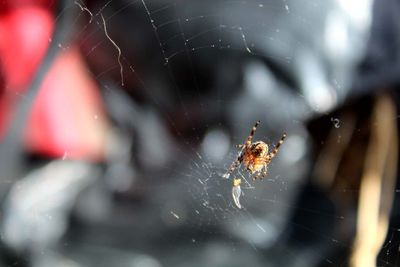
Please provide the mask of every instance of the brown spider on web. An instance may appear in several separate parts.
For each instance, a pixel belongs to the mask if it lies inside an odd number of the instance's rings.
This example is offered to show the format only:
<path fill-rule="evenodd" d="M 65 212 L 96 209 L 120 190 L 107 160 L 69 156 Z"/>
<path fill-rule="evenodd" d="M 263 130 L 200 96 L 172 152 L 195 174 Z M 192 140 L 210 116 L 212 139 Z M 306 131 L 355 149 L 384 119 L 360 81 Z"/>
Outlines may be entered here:
<path fill-rule="evenodd" d="M 286 133 L 284 133 L 279 141 L 275 146 L 271 152 L 268 152 L 268 146 L 265 142 L 261 141 L 257 141 L 252 144 L 252 139 L 258 126 L 261 123 L 258 120 L 253 127 L 251 131 L 244 144 L 237 145 L 237 147 L 242 149 L 238 157 L 231 165 L 227 172 L 222 176 L 225 178 L 229 178 L 230 174 L 242 163 L 250 174 L 253 175 L 253 180 L 260 179 L 264 178 L 267 174 L 267 167 L 271 162 L 278 152 L 279 148 L 282 144 L 286 137 Z"/>
<path fill-rule="evenodd" d="M 278 152 L 280 147 L 284 141 L 286 137 L 286 133 L 284 133 L 279 141 L 271 152 L 269 152 L 267 144 L 262 141 L 251 142 L 257 128 L 261 121 L 257 121 L 251 130 L 250 134 L 247 138 L 245 143 L 237 146 L 237 147 L 242 149 L 238 157 L 231 165 L 227 172 L 222 176 L 225 178 L 229 178 L 230 174 L 243 163 L 246 169 L 251 175 L 255 174 L 252 180 L 261 179 L 267 175 L 267 167 L 271 162 Z M 233 181 L 232 194 L 233 199 L 236 206 L 241 209 L 240 199 L 241 193 L 241 187 L 240 189 L 241 179 L 236 177 Z"/>

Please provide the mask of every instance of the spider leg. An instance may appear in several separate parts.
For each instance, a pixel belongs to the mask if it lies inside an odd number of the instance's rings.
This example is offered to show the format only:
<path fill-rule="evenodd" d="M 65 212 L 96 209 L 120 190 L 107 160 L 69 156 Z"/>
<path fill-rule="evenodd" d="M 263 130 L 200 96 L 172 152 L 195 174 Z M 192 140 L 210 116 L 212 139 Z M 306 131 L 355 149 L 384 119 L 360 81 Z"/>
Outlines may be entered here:
<path fill-rule="evenodd" d="M 257 128 L 260 123 L 259 119 L 252 128 L 252 129 L 249 136 L 248 136 L 246 140 L 245 145 L 248 146 L 250 145 L 253 137 Z"/>
<path fill-rule="evenodd" d="M 254 176 L 252 178 L 253 182 L 254 181 L 260 178 L 261 174 L 261 172 L 259 172 Z"/>
<path fill-rule="evenodd" d="M 253 180 L 257 180 L 258 179 L 262 180 L 263 178 L 267 176 L 267 168 L 262 169 L 264 170 L 259 170 L 261 171 L 257 173 L 253 178 Z"/>
<path fill-rule="evenodd" d="M 229 178 L 230 174 L 240 165 L 243 159 L 243 154 L 241 154 L 231 165 L 228 170 L 223 176 L 225 178 Z"/>
<path fill-rule="evenodd" d="M 263 170 L 261 179 L 262 179 L 267 176 L 268 172 L 268 170 L 266 166 L 264 170 Z"/>
<path fill-rule="evenodd" d="M 273 150 L 266 156 L 266 160 L 267 164 L 275 157 L 278 152 L 280 147 L 284 141 L 287 135 L 285 134 L 287 133 L 283 133 L 282 137 L 281 138 L 275 146 Z"/>

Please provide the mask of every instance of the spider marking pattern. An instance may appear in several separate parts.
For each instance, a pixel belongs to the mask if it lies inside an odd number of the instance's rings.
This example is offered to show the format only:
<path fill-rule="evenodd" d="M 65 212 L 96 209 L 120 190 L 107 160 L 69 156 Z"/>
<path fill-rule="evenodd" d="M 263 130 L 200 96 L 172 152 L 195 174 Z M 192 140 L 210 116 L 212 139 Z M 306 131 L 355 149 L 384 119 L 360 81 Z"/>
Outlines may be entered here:
<path fill-rule="evenodd" d="M 270 153 L 268 146 L 265 142 L 261 141 L 257 141 L 252 144 L 252 140 L 256 130 L 260 123 L 258 120 L 253 127 L 251 131 L 244 144 L 235 146 L 242 149 L 238 157 L 231 165 L 227 172 L 222 176 L 228 179 L 231 173 L 243 163 L 247 171 L 253 176 L 253 180 L 262 179 L 267 175 L 267 166 L 271 163 L 272 159 L 276 156 L 278 152 L 280 147 L 284 141 L 286 137 L 286 133 L 283 133 L 281 138 Z"/>

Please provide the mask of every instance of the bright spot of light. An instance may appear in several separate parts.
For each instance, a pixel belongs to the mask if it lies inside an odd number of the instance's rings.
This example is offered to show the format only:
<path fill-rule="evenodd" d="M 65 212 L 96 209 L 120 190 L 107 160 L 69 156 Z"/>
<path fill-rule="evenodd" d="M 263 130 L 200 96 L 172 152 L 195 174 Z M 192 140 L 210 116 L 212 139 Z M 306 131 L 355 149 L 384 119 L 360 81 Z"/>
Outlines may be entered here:
<path fill-rule="evenodd" d="M 336 105 L 337 101 L 337 97 L 335 93 L 332 89 L 332 88 L 327 85 L 329 84 L 325 84 L 325 86 L 321 84 L 321 87 L 315 87 L 310 94 L 308 99 L 309 101 L 310 106 L 316 111 L 320 113 L 322 113 L 326 112 L 330 110 Z"/>
<path fill-rule="evenodd" d="M 354 0 L 350 1 L 346 0 L 337 0 L 337 1 L 339 5 L 359 29 L 364 29 L 368 27 L 369 27 L 371 20 L 371 6 L 373 1 L 371 0 Z"/>
<path fill-rule="evenodd" d="M 210 160 L 215 162 L 218 161 L 222 160 L 224 157 L 228 152 L 230 145 L 229 137 L 227 133 L 221 129 L 210 129 L 206 134 L 202 143 L 201 148 L 204 153 Z"/>
<path fill-rule="evenodd" d="M 301 52 L 298 56 L 298 69 L 301 79 L 301 87 L 304 94 L 305 98 L 309 105 L 313 110 L 317 112 L 322 113 L 326 112 L 330 110 L 336 105 L 337 101 L 337 96 L 335 91 L 329 84 L 326 79 L 326 74 L 322 70 L 324 69 L 321 63 L 315 56 L 311 51 L 305 51 L 307 50 Z"/>
<path fill-rule="evenodd" d="M 132 267 L 162 267 L 161 263 L 156 260 L 155 258 L 147 256 L 142 256 L 135 258 L 132 263 L 131 266 Z"/>
<path fill-rule="evenodd" d="M 349 49 L 349 41 L 348 30 L 346 22 L 343 16 L 339 12 L 333 11 L 327 16 L 324 37 L 325 42 L 325 46 L 329 56 L 333 59 L 343 58 L 346 54 Z"/>
<path fill-rule="evenodd" d="M 282 149 L 282 159 L 286 162 L 292 164 L 293 164 L 299 161 L 306 153 L 306 141 L 304 137 L 294 134 L 296 135 L 289 135 L 286 140 L 284 146 L 285 144 L 285 149 Z"/>
<path fill-rule="evenodd" d="M 266 97 L 270 94 L 272 89 L 276 86 L 275 79 L 272 74 L 269 70 L 263 63 L 259 62 L 252 62 L 246 66 L 244 80 L 245 78 L 245 88 L 249 90 L 249 91 L 255 98 L 262 99 Z"/>

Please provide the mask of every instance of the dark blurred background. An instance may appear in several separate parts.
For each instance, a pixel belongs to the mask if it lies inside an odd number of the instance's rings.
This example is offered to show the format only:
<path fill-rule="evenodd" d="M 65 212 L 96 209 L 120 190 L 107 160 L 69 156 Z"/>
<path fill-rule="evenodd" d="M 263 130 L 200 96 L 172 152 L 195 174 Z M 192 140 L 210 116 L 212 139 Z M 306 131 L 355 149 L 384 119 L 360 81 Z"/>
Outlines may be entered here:
<path fill-rule="evenodd" d="M 0 6 L 0 266 L 127 266 L 138 267 L 183 266 L 350 266 L 355 267 L 400 266 L 400 231 L 398 161 L 398 92 L 400 72 L 400 2 L 396 0 L 368 1 L 331 0 L 327 1 L 286 0 L 274 1 L 218 1 L 117 0 L 105 1 L 27 0 L 5 1 Z M 237 156 L 236 144 L 243 143 L 256 120 L 262 120 L 254 138 L 274 145 L 285 131 L 288 136 L 269 168 L 266 179 L 254 182 L 242 168 L 226 179 L 222 176 Z M 241 210 L 232 200 L 232 184 L 235 177 L 242 178 Z"/>

